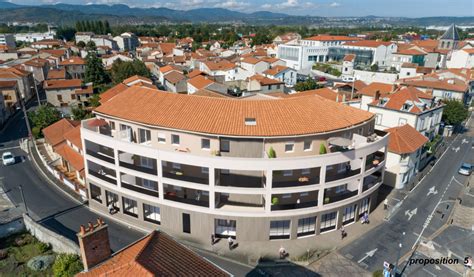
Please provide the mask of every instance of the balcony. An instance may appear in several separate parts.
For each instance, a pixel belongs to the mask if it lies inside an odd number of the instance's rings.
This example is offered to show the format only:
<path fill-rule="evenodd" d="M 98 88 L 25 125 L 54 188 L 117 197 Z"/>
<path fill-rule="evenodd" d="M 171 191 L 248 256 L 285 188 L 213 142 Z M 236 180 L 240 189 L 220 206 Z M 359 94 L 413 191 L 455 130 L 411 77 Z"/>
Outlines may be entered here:
<path fill-rule="evenodd" d="M 121 185 L 124 188 L 137 192 L 151 196 L 158 197 L 159 195 L 158 191 L 156 191 L 141 187 L 129 184 L 125 182 L 122 182 Z"/>
<path fill-rule="evenodd" d="M 340 191 L 335 191 L 334 188 L 330 188 L 332 189 L 325 189 L 324 196 L 324 205 L 329 204 L 341 201 L 355 196 L 359 193 L 357 189 L 352 191 L 348 190 Z"/>
<path fill-rule="evenodd" d="M 126 168 L 145 173 L 153 175 L 157 175 L 157 160 L 152 158 L 145 157 L 120 151 L 119 154 L 119 165 Z"/>
<path fill-rule="evenodd" d="M 85 144 L 86 152 L 89 155 L 101 160 L 109 163 L 114 164 L 114 153 L 113 149 L 107 147 L 96 143 L 85 140 Z"/>
<path fill-rule="evenodd" d="M 366 161 L 365 169 L 366 171 L 376 167 L 385 160 L 385 153 L 380 151 L 378 151 L 374 153 L 367 156 Z"/>
<path fill-rule="evenodd" d="M 265 200 L 264 196 L 259 194 L 251 195 L 231 193 L 215 193 L 215 201 L 216 201 L 215 205 L 216 209 L 224 210 L 229 211 L 235 211 L 258 212 L 263 212 L 265 208 Z"/>
<path fill-rule="evenodd" d="M 377 184 L 383 181 L 382 179 L 382 175 L 381 171 L 377 171 L 366 177 L 364 178 L 363 187 L 363 191 L 366 191 Z"/>
<path fill-rule="evenodd" d="M 163 161 L 162 171 L 163 170 L 162 177 L 167 178 L 183 181 L 196 183 L 208 185 L 209 183 L 209 174 L 206 172 L 207 168 L 181 164 Z"/>
<path fill-rule="evenodd" d="M 106 121 L 102 119 L 93 118 L 91 119 L 82 121 L 82 127 L 88 130 L 107 136 L 112 137 L 112 130 L 110 126 Z"/>
<path fill-rule="evenodd" d="M 304 208 L 315 207 L 318 205 L 318 191 L 311 191 L 307 192 L 300 193 L 282 194 L 276 194 L 272 195 L 272 200 L 271 211 L 283 210 L 298 209 Z"/>
<path fill-rule="evenodd" d="M 273 178 L 272 187 L 275 188 L 292 187 L 319 184 L 320 180 L 320 167 L 315 168 L 281 171 L 273 171 Z"/>
<path fill-rule="evenodd" d="M 351 169 L 350 167 L 346 167 L 346 168 L 342 170 L 337 172 L 331 171 L 327 171 L 326 176 L 326 182 L 330 182 L 338 180 L 344 179 L 360 174 L 360 168 L 356 169 Z M 328 174 L 329 172 L 329 176 Z"/>
<path fill-rule="evenodd" d="M 208 192 L 204 191 L 180 187 L 167 184 L 164 184 L 164 199 L 176 202 L 184 203 L 186 204 L 204 207 L 209 207 L 209 199 Z"/>
<path fill-rule="evenodd" d="M 263 175 L 263 171 L 227 171 L 220 169 L 215 170 L 216 181 L 216 185 L 219 186 L 235 187 L 244 188 L 264 188 L 265 184 L 265 179 Z"/>
<path fill-rule="evenodd" d="M 146 179 L 145 179 L 127 174 L 121 173 L 121 186 L 124 188 L 128 189 L 151 196 L 158 197 L 158 182 Z"/>

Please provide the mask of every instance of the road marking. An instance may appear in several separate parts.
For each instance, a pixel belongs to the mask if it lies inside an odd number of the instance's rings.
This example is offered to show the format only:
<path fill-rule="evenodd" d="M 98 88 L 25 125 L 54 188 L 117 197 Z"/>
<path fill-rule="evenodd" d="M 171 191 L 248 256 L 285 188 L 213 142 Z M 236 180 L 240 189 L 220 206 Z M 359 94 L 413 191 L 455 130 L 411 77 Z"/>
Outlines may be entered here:
<path fill-rule="evenodd" d="M 457 153 L 460 149 L 459 145 L 457 148 L 453 147 L 452 148 L 453 151 Z"/>
<path fill-rule="evenodd" d="M 464 138 L 461 143 L 462 144 L 469 143 L 468 140 L 467 140 Z"/>
<path fill-rule="evenodd" d="M 430 188 L 427 194 L 428 197 L 430 194 L 436 195 L 438 192 L 435 187 L 436 186 L 434 186 Z"/>
<path fill-rule="evenodd" d="M 366 258 L 374 256 L 375 252 L 379 249 L 377 248 L 374 249 L 366 253 L 364 257 L 358 261 L 359 264 L 363 262 Z"/>
<path fill-rule="evenodd" d="M 417 211 L 417 208 L 413 209 L 412 211 L 408 210 L 405 211 L 405 215 L 408 216 L 408 221 L 410 221 L 413 216 L 416 215 Z"/>
<path fill-rule="evenodd" d="M 426 272 L 432 276 L 437 277 L 437 275 L 432 273 L 432 272 L 429 271 L 425 268 L 421 269 Z"/>
<path fill-rule="evenodd" d="M 11 150 L 16 149 L 21 147 L 19 146 L 13 146 L 15 147 L 4 148 L 0 148 L 2 151 L 7 150 Z"/>
<path fill-rule="evenodd" d="M 464 184 L 460 182 L 453 176 L 453 180 L 458 184 L 462 186 L 464 186 Z"/>

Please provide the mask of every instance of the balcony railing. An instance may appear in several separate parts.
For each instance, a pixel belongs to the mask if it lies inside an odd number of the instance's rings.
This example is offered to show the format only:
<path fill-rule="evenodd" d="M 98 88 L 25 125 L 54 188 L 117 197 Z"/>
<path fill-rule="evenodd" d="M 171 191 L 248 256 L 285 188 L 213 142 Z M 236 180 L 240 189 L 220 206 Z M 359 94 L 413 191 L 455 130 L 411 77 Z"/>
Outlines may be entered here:
<path fill-rule="evenodd" d="M 349 177 L 354 176 L 360 173 L 360 169 L 356 169 L 354 170 L 345 170 L 344 172 L 331 175 L 326 175 L 326 182 L 336 181 L 337 180 L 344 179 Z"/>
<path fill-rule="evenodd" d="M 374 174 L 372 175 L 370 175 L 364 178 L 363 189 L 363 191 L 365 191 L 376 185 L 377 183 L 382 182 L 382 177 Z"/>
<path fill-rule="evenodd" d="M 155 168 L 149 168 L 133 164 L 128 163 L 121 161 L 119 161 L 119 165 L 126 168 L 138 171 L 149 174 L 156 175 L 157 175 L 157 169 Z"/>
<path fill-rule="evenodd" d="M 260 176 L 246 176 L 235 174 L 221 174 L 216 180 L 216 185 L 221 186 L 225 186 L 245 188 L 263 188 L 265 184 L 264 178 Z"/>
<path fill-rule="evenodd" d="M 156 197 L 160 196 L 159 195 L 158 191 L 156 191 L 142 187 L 130 184 L 127 183 L 122 181 L 121 186 L 124 188 L 131 190 L 148 195 Z"/>
<path fill-rule="evenodd" d="M 365 170 L 368 170 L 377 166 L 384 161 L 385 157 L 384 153 L 379 151 L 377 152 L 367 156 Z"/>
<path fill-rule="evenodd" d="M 358 194 L 358 190 L 353 190 L 355 191 L 349 191 L 338 193 L 332 193 L 326 194 L 326 192 L 325 191 L 324 200 L 324 204 L 329 204 L 344 200 L 352 197 L 357 195 Z"/>
<path fill-rule="evenodd" d="M 89 170 L 89 174 L 95 177 L 105 181 L 114 185 L 117 185 L 116 179 L 111 177 L 108 176 L 110 175 L 105 174 L 101 174 L 98 172 L 94 172 L 96 171 Z"/>
<path fill-rule="evenodd" d="M 204 207 L 209 207 L 209 202 L 208 200 L 206 201 L 187 198 L 183 198 L 178 196 L 171 193 L 165 193 L 164 198 L 164 199 L 177 202 L 193 205 Z"/>
<path fill-rule="evenodd" d="M 86 153 L 89 155 L 104 161 L 108 162 L 112 164 L 114 164 L 114 162 L 113 153 L 111 158 L 109 155 L 99 152 L 95 152 L 87 148 Z"/>
<path fill-rule="evenodd" d="M 184 181 L 197 183 L 209 185 L 209 180 L 208 178 L 204 178 L 193 176 L 189 176 L 185 175 L 182 171 L 176 170 L 174 171 L 164 171 L 163 173 L 163 177 L 173 179 Z"/>
<path fill-rule="evenodd" d="M 319 184 L 320 180 L 319 176 L 309 178 L 304 176 L 302 177 L 297 178 L 299 179 L 290 180 L 280 181 L 273 179 L 272 187 L 275 188 L 291 187 L 302 186 L 310 185 Z"/>
<path fill-rule="evenodd" d="M 284 204 L 280 204 L 272 205 L 271 208 L 272 211 L 283 210 L 299 209 L 304 208 L 315 207 L 319 204 L 318 203 L 317 201 L 308 201 L 310 202 L 298 203 Z"/>

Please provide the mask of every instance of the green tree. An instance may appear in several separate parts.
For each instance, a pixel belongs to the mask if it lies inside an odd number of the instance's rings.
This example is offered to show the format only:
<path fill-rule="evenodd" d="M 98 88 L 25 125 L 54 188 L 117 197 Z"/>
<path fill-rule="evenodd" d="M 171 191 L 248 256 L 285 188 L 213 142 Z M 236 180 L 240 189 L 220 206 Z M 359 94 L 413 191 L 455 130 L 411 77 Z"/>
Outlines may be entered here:
<path fill-rule="evenodd" d="M 322 87 L 322 85 L 319 85 L 313 78 L 309 78 L 305 81 L 296 83 L 294 87 L 296 91 L 303 91 L 317 89 Z"/>
<path fill-rule="evenodd" d="M 71 27 L 64 27 L 62 26 L 58 28 L 56 34 L 57 38 L 62 39 L 69 41 L 73 40 L 76 32 L 76 29 Z"/>
<path fill-rule="evenodd" d="M 86 48 L 88 51 L 95 50 L 96 50 L 96 45 L 94 41 L 90 40 L 88 43 L 87 41 Z"/>
<path fill-rule="evenodd" d="M 111 33 L 112 33 L 112 32 L 109 22 L 106 20 L 104 23 L 105 32 L 106 34 Z"/>
<path fill-rule="evenodd" d="M 327 152 L 326 146 L 322 143 L 320 145 L 319 154 L 326 154 Z"/>
<path fill-rule="evenodd" d="M 85 48 L 86 47 L 86 43 L 85 42 L 81 40 L 82 41 L 79 41 L 76 45 L 81 48 Z"/>
<path fill-rule="evenodd" d="M 94 86 L 105 84 L 109 82 L 109 77 L 106 72 L 103 65 L 102 61 L 98 58 L 96 54 L 90 51 L 86 59 L 86 63 L 85 76 L 84 81 L 87 82 L 92 82 Z"/>
<path fill-rule="evenodd" d="M 124 62 L 120 60 L 118 60 L 113 63 L 111 71 L 111 75 L 113 83 L 117 84 L 130 77 L 135 75 L 139 75 L 145 77 L 150 77 L 151 75 L 145 64 L 141 61 L 137 60 Z"/>
<path fill-rule="evenodd" d="M 100 95 L 98 94 L 94 94 L 89 100 L 89 102 L 90 106 L 95 107 L 101 106 L 100 105 Z"/>
<path fill-rule="evenodd" d="M 61 254 L 57 256 L 55 261 L 52 267 L 53 271 L 53 275 L 56 277 L 65 277 L 74 276 L 78 273 L 82 271 L 83 267 L 81 262 L 79 256 L 70 254 Z"/>
<path fill-rule="evenodd" d="M 443 111 L 442 120 L 448 125 L 458 125 L 462 123 L 467 118 L 469 114 L 468 110 L 464 105 L 463 103 L 455 100 L 449 100 L 445 101 L 445 106 Z"/>
<path fill-rule="evenodd" d="M 28 117 L 33 127 L 36 137 L 40 137 L 42 129 L 48 126 L 61 119 L 61 114 L 57 109 L 52 106 L 48 105 L 42 105 L 34 111 L 28 113 Z"/>
<path fill-rule="evenodd" d="M 87 110 L 82 107 L 75 107 L 71 109 L 71 115 L 73 120 L 78 120 L 78 121 L 86 119 L 91 117 L 91 113 L 87 111 Z"/>

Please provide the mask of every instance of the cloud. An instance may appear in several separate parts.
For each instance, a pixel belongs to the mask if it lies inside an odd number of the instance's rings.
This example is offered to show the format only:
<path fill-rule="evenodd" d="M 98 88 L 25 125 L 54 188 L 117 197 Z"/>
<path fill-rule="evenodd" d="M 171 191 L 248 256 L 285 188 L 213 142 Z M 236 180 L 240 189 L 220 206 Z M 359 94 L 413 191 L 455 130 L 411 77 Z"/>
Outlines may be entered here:
<path fill-rule="evenodd" d="M 228 0 L 214 5 L 214 7 L 219 8 L 231 9 L 240 10 L 244 9 L 250 6 L 250 4 L 246 2 L 241 2 L 234 0 Z"/>
<path fill-rule="evenodd" d="M 262 9 L 267 10 L 273 10 L 271 11 L 286 9 L 291 8 L 291 10 L 306 10 L 310 8 L 316 8 L 319 6 L 318 5 L 312 2 L 304 2 L 300 3 L 299 0 L 288 0 L 285 2 L 278 3 L 276 4 L 266 3 L 260 6 Z"/>
<path fill-rule="evenodd" d="M 340 3 L 334 2 L 329 5 L 331 7 L 337 7 L 341 5 Z"/>

